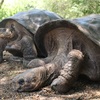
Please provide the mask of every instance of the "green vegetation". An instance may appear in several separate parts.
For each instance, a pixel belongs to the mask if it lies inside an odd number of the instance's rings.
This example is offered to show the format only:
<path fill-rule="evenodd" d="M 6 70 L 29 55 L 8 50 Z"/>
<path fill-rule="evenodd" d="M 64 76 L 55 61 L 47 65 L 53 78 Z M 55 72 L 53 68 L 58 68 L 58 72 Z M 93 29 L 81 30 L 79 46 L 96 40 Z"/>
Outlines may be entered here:
<path fill-rule="evenodd" d="M 5 18 L 13 15 L 18 12 L 23 11 L 34 8 L 38 8 L 47 10 L 52 11 L 56 13 L 65 18 L 74 18 L 90 14 L 95 13 L 100 14 L 100 0 L 0 0 L 0 20 L 4 19 Z"/>

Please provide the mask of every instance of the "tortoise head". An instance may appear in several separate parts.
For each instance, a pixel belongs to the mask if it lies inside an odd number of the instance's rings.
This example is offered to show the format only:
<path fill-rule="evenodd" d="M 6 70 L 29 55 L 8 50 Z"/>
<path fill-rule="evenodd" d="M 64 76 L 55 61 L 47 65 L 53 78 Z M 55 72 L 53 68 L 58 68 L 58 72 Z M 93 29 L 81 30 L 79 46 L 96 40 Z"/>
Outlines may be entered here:
<path fill-rule="evenodd" d="M 20 49 L 21 48 L 19 44 L 18 46 L 18 43 L 13 42 L 18 38 L 17 30 L 16 32 L 15 27 L 12 23 L 11 27 L 5 28 L 0 28 L 0 38 L 5 41 L 6 40 L 7 41 L 7 45 L 6 45 L 5 49 L 13 54 L 17 53 Z M 20 52 L 18 53 L 22 55 Z M 17 52 L 16 53 L 16 51 L 17 51 Z"/>
<path fill-rule="evenodd" d="M 9 40 L 14 37 L 14 35 L 9 28 L 0 28 L 0 64 L 3 60 L 3 52 L 5 48 L 6 47 Z"/>
<path fill-rule="evenodd" d="M 12 82 L 12 86 L 15 91 L 20 92 L 29 92 L 34 91 L 40 89 L 43 85 L 44 82 L 46 78 L 46 73 L 44 68 L 42 67 L 38 68 L 30 69 L 21 74 L 20 74 L 13 78 Z"/>
<path fill-rule="evenodd" d="M 14 33 L 12 33 L 11 29 L 7 28 L 0 28 L 0 38 L 8 39 L 12 39 L 14 37 Z"/>

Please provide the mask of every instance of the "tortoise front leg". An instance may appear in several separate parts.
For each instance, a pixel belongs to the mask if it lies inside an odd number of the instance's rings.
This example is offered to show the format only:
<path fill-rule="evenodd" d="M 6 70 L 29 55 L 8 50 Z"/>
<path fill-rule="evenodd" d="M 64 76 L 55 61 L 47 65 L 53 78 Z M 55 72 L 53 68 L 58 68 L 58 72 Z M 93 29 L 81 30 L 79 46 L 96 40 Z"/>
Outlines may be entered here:
<path fill-rule="evenodd" d="M 3 52 L 7 44 L 7 40 L 0 38 L 0 64 L 3 60 Z"/>
<path fill-rule="evenodd" d="M 52 82 L 51 87 L 52 89 L 60 93 L 63 93 L 68 91 L 76 79 L 77 79 L 80 68 L 80 65 L 83 59 L 83 55 L 81 51 L 77 50 L 73 50 L 70 52 L 69 53 L 67 57 L 67 63 L 64 65 L 62 70 L 61 71 L 59 76 L 57 77 L 59 78 L 57 78 Z"/>

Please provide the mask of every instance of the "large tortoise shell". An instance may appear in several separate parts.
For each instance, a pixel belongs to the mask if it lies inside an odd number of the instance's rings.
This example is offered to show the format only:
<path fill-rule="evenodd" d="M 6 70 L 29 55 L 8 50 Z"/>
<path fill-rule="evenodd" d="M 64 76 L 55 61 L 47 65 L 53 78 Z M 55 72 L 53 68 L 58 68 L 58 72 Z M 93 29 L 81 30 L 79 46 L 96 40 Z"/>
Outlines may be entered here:
<path fill-rule="evenodd" d="M 33 9 L 28 11 L 22 12 L 20 12 L 16 14 L 15 15 L 5 19 L 0 22 L 0 28 L 4 27 L 2 28 L 4 28 L 6 24 L 9 20 L 13 20 L 25 27 L 27 30 L 33 34 L 35 34 L 37 29 L 38 29 L 39 26 L 46 22 L 47 22 L 58 19 L 62 19 L 63 18 L 56 14 L 56 13 L 45 10 L 35 9 Z"/>
<path fill-rule="evenodd" d="M 64 27 L 68 28 L 67 27 L 75 29 L 77 29 L 87 37 L 89 38 L 87 39 L 91 39 L 94 43 L 100 47 L 100 15 L 98 14 L 93 14 L 91 15 L 90 15 L 83 17 L 70 20 L 66 20 L 60 19 L 54 21 L 48 22 L 40 26 L 38 30 L 37 31 L 37 32 L 34 37 L 36 44 L 38 48 L 42 48 L 41 49 L 39 52 L 40 54 L 43 53 L 45 54 L 46 51 L 44 45 L 43 46 L 44 42 L 43 44 L 44 41 L 43 41 L 45 37 L 45 33 L 46 34 L 50 31 L 56 28 L 60 27 Z"/>

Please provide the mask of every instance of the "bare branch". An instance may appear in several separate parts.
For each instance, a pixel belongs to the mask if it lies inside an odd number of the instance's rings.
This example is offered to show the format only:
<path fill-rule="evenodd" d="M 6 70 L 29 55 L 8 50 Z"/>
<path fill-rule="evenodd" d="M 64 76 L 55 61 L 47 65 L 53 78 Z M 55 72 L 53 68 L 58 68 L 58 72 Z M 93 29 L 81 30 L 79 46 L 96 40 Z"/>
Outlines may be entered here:
<path fill-rule="evenodd" d="M 4 0 L 0 0 L 0 8 L 1 8 L 4 2 Z"/>

